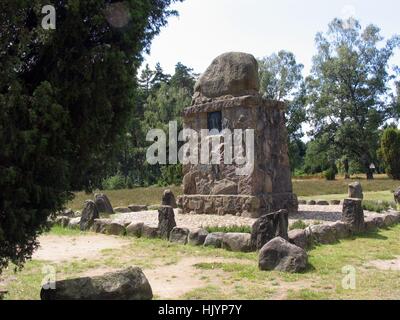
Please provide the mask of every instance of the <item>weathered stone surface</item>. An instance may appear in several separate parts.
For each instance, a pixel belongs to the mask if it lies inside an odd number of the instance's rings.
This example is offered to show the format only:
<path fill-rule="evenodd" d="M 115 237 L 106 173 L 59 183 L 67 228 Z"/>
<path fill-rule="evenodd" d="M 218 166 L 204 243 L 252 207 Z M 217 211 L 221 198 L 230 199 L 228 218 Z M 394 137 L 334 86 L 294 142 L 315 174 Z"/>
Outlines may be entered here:
<path fill-rule="evenodd" d="M 342 222 L 348 223 L 351 227 L 353 232 L 362 232 L 364 229 L 364 214 L 362 204 L 362 200 L 358 199 L 345 199 L 343 203 L 342 220 Z"/>
<path fill-rule="evenodd" d="M 320 200 L 316 201 L 316 204 L 322 206 L 328 206 L 329 204 L 329 202 L 325 200 Z"/>
<path fill-rule="evenodd" d="M 383 215 L 383 223 L 385 227 L 390 227 L 398 223 L 398 215 L 396 214 L 388 213 Z"/>
<path fill-rule="evenodd" d="M 225 233 L 222 239 L 222 248 L 230 251 L 237 252 L 250 252 L 252 251 L 251 240 L 251 235 L 248 233 Z"/>
<path fill-rule="evenodd" d="M 207 230 L 200 228 L 199 229 L 191 230 L 188 237 L 188 242 L 190 245 L 199 246 L 203 245 L 205 242 L 206 238 L 208 235 L 209 234 Z"/>
<path fill-rule="evenodd" d="M 336 242 L 337 242 L 336 232 L 334 228 L 330 225 L 325 225 L 321 224 L 319 225 L 314 225 L 307 228 L 310 231 L 312 239 L 313 239 L 313 243 L 328 244 L 332 244 Z"/>
<path fill-rule="evenodd" d="M 188 241 L 189 231 L 190 233 L 189 229 L 185 228 L 182 228 L 176 227 L 171 231 L 169 241 L 172 242 L 181 244 L 186 245 Z"/>
<path fill-rule="evenodd" d="M 76 217 L 78 218 L 71 218 L 68 225 L 68 228 L 75 229 L 81 228 L 80 227 L 80 225 L 81 217 Z"/>
<path fill-rule="evenodd" d="M 152 239 L 159 238 L 160 236 L 160 232 L 157 226 L 153 226 L 144 224 L 142 228 L 142 237 Z"/>
<path fill-rule="evenodd" d="M 212 195 L 237 195 L 238 193 L 238 188 L 237 184 L 233 182 L 226 179 L 219 181 L 213 188 L 211 192 Z"/>
<path fill-rule="evenodd" d="M 143 273 L 141 269 L 132 267 L 125 270 L 112 273 L 107 273 L 102 276 L 90 278 L 90 277 L 66 280 L 56 282 L 56 290 L 45 290 L 43 287 L 40 294 L 42 300 L 151 300 L 153 296 L 151 287 L 146 277 Z"/>
<path fill-rule="evenodd" d="M 314 200 L 309 200 L 307 203 L 307 205 L 316 205 L 316 201 Z"/>
<path fill-rule="evenodd" d="M 174 211 L 172 207 L 170 206 L 162 206 L 158 211 L 158 222 L 159 220 L 158 226 L 160 233 L 161 238 L 166 239 L 168 240 L 171 232 L 174 227 L 176 227 L 176 224 Z"/>
<path fill-rule="evenodd" d="M 286 240 L 282 238 L 278 237 L 272 240 L 265 245 L 261 250 L 259 256 L 259 266 L 260 270 L 268 271 L 275 270 L 283 272 L 290 272 L 292 273 L 301 272 L 305 270 L 307 266 L 308 258 L 307 254 L 305 250 L 290 243 Z"/>
<path fill-rule="evenodd" d="M 144 205 L 129 205 L 128 207 L 131 212 L 139 212 L 146 211 L 148 210 L 148 206 Z"/>
<path fill-rule="evenodd" d="M 114 211 L 108 197 L 104 194 L 100 193 L 99 194 L 95 194 L 94 199 L 98 212 L 101 213 L 113 214 L 114 212 Z"/>
<path fill-rule="evenodd" d="M 94 220 L 99 218 L 99 213 L 95 204 L 94 201 L 88 200 L 85 203 L 80 222 L 80 228 L 83 232 L 85 230 L 89 230 L 92 226 L 94 222 Z"/>
<path fill-rule="evenodd" d="M 201 76 L 195 86 L 195 92 L 200 94 L 205 97 L 210 98 L 214 98 L 227 95 L 240 96 L 258 92 L 259 88 L 258 65 L 257 61 L 252 55 L 239 52 L 229 52 L 218 56 Z"/>
<path fill-rule="evenodd" d="M 306 234 L 305 230 L 300 229 L 296 229 L 288 232 L 289 242 L 303 249 L 306 249 L 308 245 L 307 237 Z"/>
<path fill-rule="evenodd" d="M 340 221 L 338 221 L 330 225 L 334 229 L 336 236 L 337 239 L 345 239 L 351 236 L 352 234 L 351 225 L 348 224 Z"/>
<path fill-rule="evenodd" d="M 177 205 L 174 193 L 171 190 L 167 189 L 169 190 L 165 190 L 162 197 L 162 205 L 165 206 L 170 206 L 173 208 L 177 208 Z"/>
<path fill-rule="evenodd" d="M 204 244 L 204 246 L 209 246 L 217 248 L 221 248 L 222 246 L 222 240 L 224 236 L 224 233 L 218 232 L 214 233 L 209 233 L 206 238 Z"/>
<path fill-rule="evenodd" d="M 332 205 L 340 205 L 341 203 L 341 201 L 339 200 L 331 200 L 330 203 Z"/>
<path fill-rule="evenodd" d="M 288 240 L 288 210 L 280 210 L 280 211 L 273 213 L 268 214 L 263 216 L 256 220 L 252 227 L 251 238 L 251 242 L 252 248 L 258 250 L 262 248 L 265 244 L 274 238 L 278 236 Z"/>
<path fill-rule="evenodd" d="M 400 205 L 400 187 L 396 189 L 394 193 L 394 199 L 397 204 Z"/>
<path fill-rule="evenodd" d="M 129 213 L 131 212 L 130 208 L 126 207 L 116 207 L 115 209 L 114 207 L 114 212 L 117 213 Z"/>
<path fill-rule="evenodd" d="M 348 185 L 348 194 L 349 198 L 359 199 L 363 199 L 363 192 L 362 187 L 360 182 L 355 182 Z"/>
<path fill-rule="evenodd" d="M 56 217 L 55 222 L 54 220 L 55 225 L 58 225 L 62 227 L 63 228 L 64 228 L 68 227 L 70 220 L 70 218 L 66 216 L 58 216 L 60 217 Z"/>
<path fill-rule="evenodd" d="M 374 231 L 379 228 L 378 227 L 377 220 L 373 217 L 365 217 L 364 222 L 364 229 L 367 233 L 368 232 Z M 382 222 L 383 224 L 383 220 L 382 218 Z"/>
<path fill-rule="evenodd" d="M 126 229 L 124 225 L 118 222 L 113 221 L 113 222 L 106 226 L 106 234 L 111 235 L 115 235 L 120 236 L 125 235 L 126 231 Z"/>
<path fill-rule="evenodd" d="M 305 200 L 298 200 L 299 205 L 306 205 L 307 203 L 307 201 Z"/>
<path fill-rule="evenodd" d="M 112 223 L 112 220 L 110 219 L 95 219 L 93 224 L 91 228 L 92 231 L 98 233 L 106 234 L 106 227 Z"/>
<path fill-rule="evenodd" d="M 142 237 L 144 223 L 138 223 L 134 222 L 127 226 L 126 228 L 126 232 L 127 236 L 137 237 L 138 238 Z"/>

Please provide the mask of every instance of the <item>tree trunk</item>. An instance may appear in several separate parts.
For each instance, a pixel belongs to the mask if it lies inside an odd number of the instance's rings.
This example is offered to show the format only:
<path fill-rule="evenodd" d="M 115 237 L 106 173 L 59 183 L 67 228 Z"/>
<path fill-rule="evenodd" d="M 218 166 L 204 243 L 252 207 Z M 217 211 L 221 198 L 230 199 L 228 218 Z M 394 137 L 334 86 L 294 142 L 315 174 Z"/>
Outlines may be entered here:
<path fill-rule="evenodd" d="M 349 162 L 347 158 L 346 159 L 345 158 L 343 162 L 345 173 L 345 179 L 350 179 L 349 168 Z"/>

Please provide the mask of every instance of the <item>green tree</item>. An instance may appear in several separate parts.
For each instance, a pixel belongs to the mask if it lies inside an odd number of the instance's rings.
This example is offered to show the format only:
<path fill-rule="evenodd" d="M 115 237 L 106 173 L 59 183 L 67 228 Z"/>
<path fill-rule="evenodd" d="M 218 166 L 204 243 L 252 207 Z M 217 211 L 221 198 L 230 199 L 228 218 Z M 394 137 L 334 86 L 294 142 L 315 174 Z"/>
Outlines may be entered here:
<path fill-rule="evenodd" d="M 387 174 L 393 179 L 400 180 L 400 130 L 396 128 L 390 127 L 385 129 L 382 135 L 381 140 L 380 155 L 383 159 Z"/>
<path fill-rule="evenodd" d="M 344 155 L 350 160 L 357 160 L 363 167 L 368 179 L 373 179 L 373 172 L 369 165 L 377 160 L 376 152 L 379 142 L 379 127 L 388 119 L 394 116 L 396 112 L 394 104 L 388 99 L 391 90 L 390 83 L 394 76 L 389 69 L 388 63 L 400 41 L 397 35 L 383 43 L 383 38 L 378 27 L 371 25 L 362 30 L 358 21 L 351 19 L 345 21 L 336 18 L 329 26 L 327 34 L 317 33 L 316 40 L 318 52 L 313 59 L 313 66 L 311 76 L 307 79 L 309 102 L 309 115 L 314 128 L 315 140 L 325 139 L 326 150 L 332 150 L 339 158 Z"/>
<path fill-rule="evenodd" d="M 306 101 L 306 88 L 304 84 L 304 80 L 302 75 L 303 65 L 297 63 L 296 59 L 293 53 L 285 51 L 280 51 L 260 60 L 259 61 L 260 91 L 265 98 L 283 101 L 287 102 L 287 126 L 289 138 L 289 154 L 292 170 L 301 167 L 303 162 L 304 152 L 301 139 L 303 137 L 302 126 L 306 119 L 306 113 L 305 109 Z"/>
<path fill-rule="evenodd" d="M 115 141 L 119 139 L 134 106 L 137 71 L 143 59 L 142 54 L 149 50 L 151 40 L 167 22 L 167 18 L 176 12 L 167 9 L 174 0 L 129 0 L 118 3 L 100 0 L 54 1 L 57 17 L 55 30 L 44 30 L 41 26 L 43 15 L 40 9 L 49 2 L 42 0 L 2 0 L 0 4 L 0 221 L 0 269 L 4 268 L 10 261 L 21 267 L 37 246 L 36 236 L 46 228 L 48 217 L 60 209 L 71 196 L 69 191 L 99 185 L 102 177 L 109 170 Z"/>

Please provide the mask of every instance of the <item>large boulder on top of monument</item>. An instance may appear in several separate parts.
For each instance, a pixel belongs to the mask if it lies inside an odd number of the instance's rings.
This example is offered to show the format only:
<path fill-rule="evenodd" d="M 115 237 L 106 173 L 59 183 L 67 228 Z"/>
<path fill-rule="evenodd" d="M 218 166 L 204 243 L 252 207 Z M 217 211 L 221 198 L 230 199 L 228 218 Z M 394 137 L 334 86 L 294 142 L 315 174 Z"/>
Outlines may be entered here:
<path fill-rule="evenodd" d="M 238 193 L 238 185 L 235 183 L 226 179 L 222 179 L 224 180 L 219 181 L 213 188 L 211 192 L 212 195 L 237 195 Z"/>
<path fill-rule="evenodd" d="M 55 290 L 42 288 L 40 295 L 42 300 L 151 300 L 153 296 L 151 287 L 146 277 L 140 268 L 133 268 L 131 267 L 125 270 L 112 273 L 108 273 L 97 277 L 89 277 L 66 280 L 55 282 Z M 51 283 L 47 286 L 51 288 Z"/>
<path fill-rule="evenodd" d="M 96 203 L 97 210 L 101 213 L 113 214 L 114 212 L 114 211 L 110 202 L 108 198 L 105 194 L 99 193 L 100 194 L 95 194 L 94 199 L 95 205 Z"/>
<path fill-rule="evenodd" d="M 288 210 L 280 210 L 280 211 L 273 213 L 268 214 L 261 217 L 255 221 L 252 227 L 251 238 L 251 242 L 252 248 L 259 250 L 269 241 L 276 237 L 281 237 L 288 240 Z"/>
<path fill-rule="evenodd" d="M 308 261 L 308 257 L 305 250 L 290 243 L 281 237 L 277 237 L 272 240 L 265 245 L 260 251 L 259 258 L 259 266 L 260 270 L 266 271 L 270 271 L 274 270 L 278 271 L 295 273 L 304 271 L 306 269 Z"/>
<path fill-rule="evenodd" d="M 195 86 L 195 98 L 200 95 L 209 98 L 215 98 L 228 95 L 237 96 L 241 96 L 251 94 L 257 94 L 259 90 L 259 85 L 258 64 L 253 55 L 239 52 L 229 52 L 218 56 L 201 76 Z"/>
<path fill-rule="evenodd" d="M 160 235 L 162 239 L 167 239 L 168 241 L 171 232 L 176 226 L 175 216 L 173 208 L 170 206 L 162 206 L 158 211 L 158 222 L 159 220 L 158 226 L 160 233 Z"/>
<path fill-rule="evenodd" d="M 359 199 L 363 199 L 363 190 L 360 182 L 355 182 L 348 185 L 348 197 L 350 198 Z"/>
<path fill-rule="evenodd" d="M 84 207 L 80 221 L 80 229 L 83 231 L 90 229 L 93 225 L 95 220 L 99 218 L 99 213 L 96 206 L 95 202 L 91 200 L 87 200 L 84 205 Z"/>
<path fill-rule="evenodd" d="M 169 190 L 165 190 L 162 197 L 162 203 L 160 203 L 164 206 L 170 206 L 173 208 L 177 208 L 177 205 L 174 193 L 171 190 L 167 189 Z"/>

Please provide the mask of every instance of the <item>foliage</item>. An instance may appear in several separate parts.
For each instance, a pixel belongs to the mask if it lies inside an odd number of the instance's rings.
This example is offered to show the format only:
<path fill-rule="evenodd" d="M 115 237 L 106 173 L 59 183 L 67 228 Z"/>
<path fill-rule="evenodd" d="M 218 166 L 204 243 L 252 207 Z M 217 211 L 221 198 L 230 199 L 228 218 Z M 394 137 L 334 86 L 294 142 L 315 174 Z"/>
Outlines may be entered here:
<path fill-rule="evenodd" d="M 252 230 L 250 226 L 239 226 L 236 225 L 232 226 L 221 226 L 223 227 L 218 226 L 206 227 L 206 230 L 210 233 L 215 233 L 219 232 L 224 233 L 251 233 Z"/>
<path fill-rule="evenodd" d="M 381 139 L 381 143 L 380 154 L 384 162 L 386 169 L 387 174 L 393 179 L 400 180 L 400 130 L 395 128 L 387 128 L 383 133 Z"/>
<path fill-rule="evenodd" d="M 372 201 L 364 200 L 363 203 L 363 209 L 367 211 L 380 213 L 388 211 L 389 209 L 393 209 L 396 207 L 394 202 L 382 201 Z"/>
<path fill-rule="evenodd" d="M 309 226 L 302 220 L 298 220 L 296 221 L 289 226 L 289 230 L 301 229 L 302 230 L 306 229 Z"/>
<path fill-rule="evenodd" d="M 336 178 L 336 170 L 332 168 L 330 168 L 324 172 L 325 179 L 329 181 L 334 181 Z"/>
<path fill-rule="evenodd" d="M 371 25 L 362 30 L 359 22 L 353 19 L 347 20 L 335 19 L 329 26 L 329 30 L 326 34 L 318 33 L 316 37 L 318 52 L 313 61 L 312 75 L 307 79 L 307 85 L 309 108 L 309 113 L 314 129 L 313 134 L 316 141 L 322 140 L 326 151 L 331 151 L 335 154 L 337 159 L 344 155 L 350 159 L 358 161 L 362 166 L 368 178 L 373 178 L 373 173 L 370 167 L 370 163 L 377 163 L 376 151 L 378 146 L 379 128 L 387 119 L 396 116 L 396 109 L 391 99 L 391 91 L 390 84 L 394 77 L 389 68 L 388 63 L 400 41 L 399 36 L 394 36 L 384 43 L 378 27 Z"/>
<path fill-rule="evenodd" d="M 45 229 L 47 218 L 62 207 L 71 197 L 69 190 L 93 187 L 100 184 L 103 176 L 109 171 L 114 151 L 113 144 L 119 137 L 134 106 L 136 84 L 134 80 L 144 52 L 149 50 L 151 40 L 167 22 L 167 18 L 176 13 L 167 9 L 173 0 L 127 0 L 122 3 L 123 14 L 130 18 L 127 25 L 121 28 L 113 26 L 110 17 L 120 5 L 100 0 L 85 1 L 75 0 L 54 2 L 57 16 L 55 30 L 44 30 L 41 26 L 42 17 L 41 8 L 49 2 L 41 0 L 2 0 L 0 4 L 0 156 L 0 271 L 11 261 L 20 267 L 37 246 L 36 236 Z"/>

